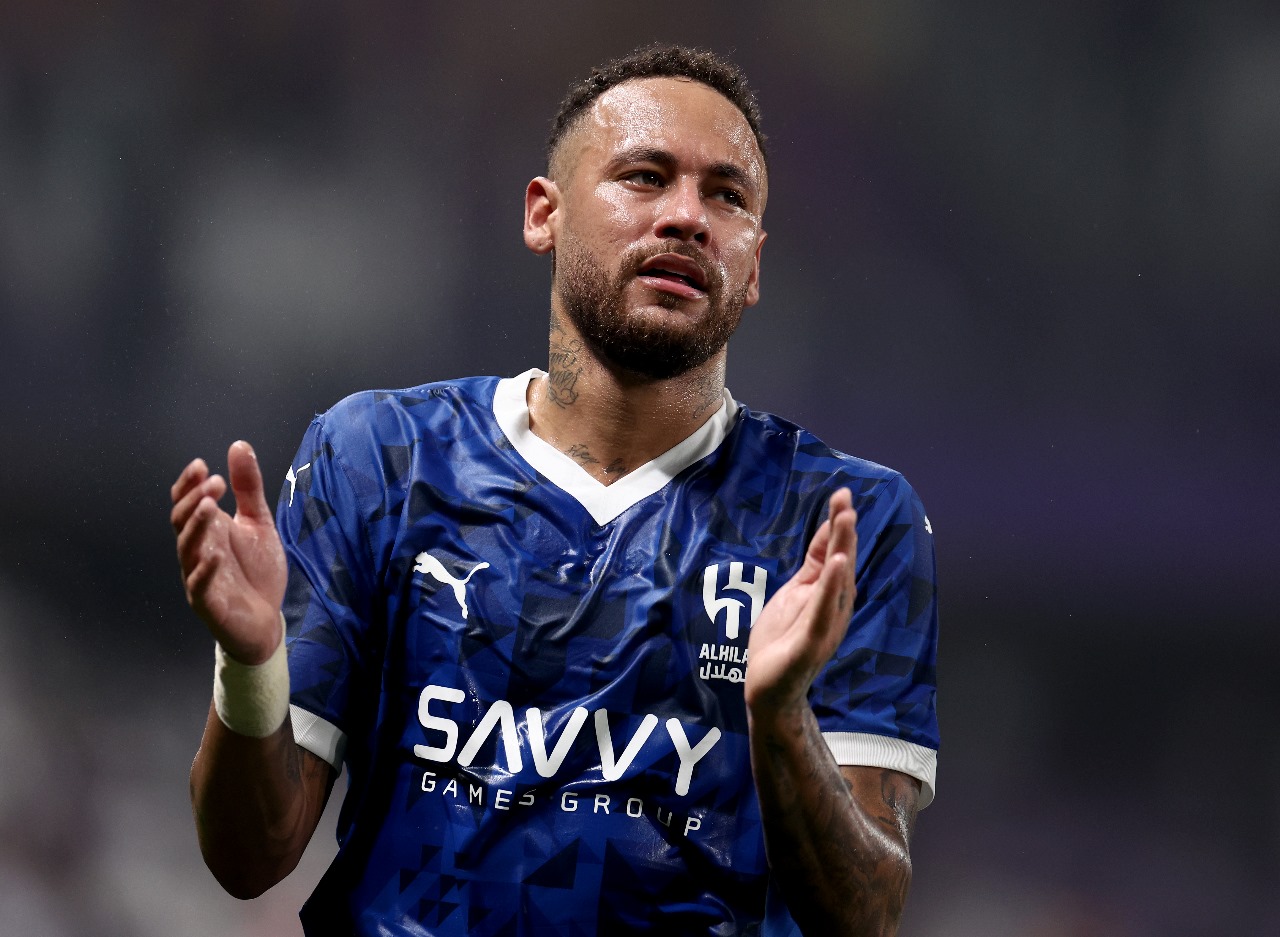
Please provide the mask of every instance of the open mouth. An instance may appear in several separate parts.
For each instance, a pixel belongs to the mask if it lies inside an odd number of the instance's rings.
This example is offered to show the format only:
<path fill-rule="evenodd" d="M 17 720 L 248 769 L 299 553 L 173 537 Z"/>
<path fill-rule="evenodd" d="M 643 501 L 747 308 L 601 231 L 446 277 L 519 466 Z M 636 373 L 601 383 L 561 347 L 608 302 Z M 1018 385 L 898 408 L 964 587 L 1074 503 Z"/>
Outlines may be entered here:
<path fill-rule="evenodd" d="M 659 268 L 646 271 L 641 275 L 648 277 L 657 278 L 684 283 L 696 289 L 701 289 L 701 287 L 692 277 L 663 269 Z"/>
<path fill-rule="evenodd" d="M 653 288 L 689 298 L 699 298 L 706 295 L 706 277 L 701 267 L 693 260 L 678 254 L 662 254 L 647 260 L 638 271 L 638 276 Z"/>

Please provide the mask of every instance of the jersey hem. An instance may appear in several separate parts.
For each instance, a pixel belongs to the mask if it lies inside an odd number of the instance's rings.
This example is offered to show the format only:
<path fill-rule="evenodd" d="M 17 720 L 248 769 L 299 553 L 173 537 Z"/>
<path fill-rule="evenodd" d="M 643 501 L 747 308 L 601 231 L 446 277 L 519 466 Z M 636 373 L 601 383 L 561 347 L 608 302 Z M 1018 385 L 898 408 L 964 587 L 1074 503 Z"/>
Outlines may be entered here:
<path fill-rule="evenodd" d="M 841 732 L 824 732 L 823 736 L 838 765 L 879 767 L 899 771 L 921 781 L 921 791 L 918 808 L 924 810 L 934 799 L 937 757 L 937 750 L 900 739 L 867 733 Z"/>
<path fill-rule="evenodd" d="M 346 743 L 346 736 L 342 731 L 326 720 L 294 704 L 290 704 L 289 710 L 295 743 L 326 761 L 336 770 L 340 770 Z"/>

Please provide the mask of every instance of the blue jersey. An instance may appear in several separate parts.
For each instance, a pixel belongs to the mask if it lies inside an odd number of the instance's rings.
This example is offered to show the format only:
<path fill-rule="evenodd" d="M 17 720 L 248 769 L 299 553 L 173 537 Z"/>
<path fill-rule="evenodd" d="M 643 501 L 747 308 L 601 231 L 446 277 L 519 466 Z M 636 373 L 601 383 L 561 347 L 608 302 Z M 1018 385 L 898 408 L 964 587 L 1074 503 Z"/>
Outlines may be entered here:
<path fill-rule="evenodd" d="M 849 486 L 858 515 L 857 599 L 848 635 L 811 690 L 811 705 L 838 763 L 892 767 L 922 781 L 922 804 L 932 799 L 938 738 L 935 710 L 936 594 L 931 530 L 919 501 L 899 473 L 832 450 L 798 426 L 736 405 L 727 393 L 717 414 L 677 447 L 607 487 L 530 431 L 525 399 L 532 371 L 514 379 L 478 378 L 351 396 L 313 422 L 287 475 L 277 518 L 291 567 L 285 605 L 295 735 L 299 743 L 349 773 L 338 829 L 339 853 L 301 914 L 308 935 L 720 935 L 793 933 L 785 908 L 772 892 L 750 765 L 743 686 L 750 628 L 767 599 L 798 570 L 833 490 Z"/>

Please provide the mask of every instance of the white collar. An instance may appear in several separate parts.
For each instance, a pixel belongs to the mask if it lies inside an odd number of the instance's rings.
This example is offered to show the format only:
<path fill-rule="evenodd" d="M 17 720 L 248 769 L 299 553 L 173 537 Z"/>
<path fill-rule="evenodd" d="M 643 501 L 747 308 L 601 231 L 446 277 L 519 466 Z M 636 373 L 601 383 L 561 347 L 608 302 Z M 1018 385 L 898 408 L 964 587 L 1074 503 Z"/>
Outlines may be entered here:
<path fill-rule="evenodd" d="M 636 503 L 660 490 L 684 469 L 716 450 L 728 434 L 737 406 L 727 388 L 723 392 L 723 404 L 701 427 L 677 445 L 608 486 L 599 482 L 573 459 L 533 433 L 530 428 L 527 392 L 529 381 L 545 375 L 540 369 L 534 368 L 516 376 L 500 380 L 495 393 L 493 411 L 498 424 L 519 455 L 532 467 L 580 503 L 599 525 L 607 524 Z"/>

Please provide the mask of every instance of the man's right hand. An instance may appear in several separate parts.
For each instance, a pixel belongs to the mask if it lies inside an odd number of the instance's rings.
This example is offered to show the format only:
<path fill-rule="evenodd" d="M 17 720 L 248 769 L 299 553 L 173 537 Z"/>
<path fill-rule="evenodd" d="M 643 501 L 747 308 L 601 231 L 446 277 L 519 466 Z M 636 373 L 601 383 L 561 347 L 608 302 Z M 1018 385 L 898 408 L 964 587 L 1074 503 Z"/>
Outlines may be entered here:
<path fill-rule="evenodd" d="M 225 890 L 239 898 L 256 897 L 294 870 L 321 817 L 336 774 L 328 762 L 297 745 L 289 717 L 267 738 L 240 735 L 223 722 L 211 704 L 202 741 L 192 766 L 190 792 L 200 847 L 206 863 Z M 286 558 L 264 495 L 262 478 L 252 447 L 240 440 L 228 449 L 228 474 L 237 505 L 234 517 L 219 509 L 217 501 L 227 492 L 227 480 L 211 473 L 202 458 L 187 465 L 171 489 L 173 504 L 171 516 L 188 601 L 226 653 L 242 664 L 255 665 L 266 661 L 279 646 L 282 634 L 280 611 L 287 580 Z"/>
<path fill-rule="evenodd" d="M 252 446 L 239 440 L 228 449 L 228 474 L 237 505 L 234 517 L 219 508 L 218 501 L 227 491 L 227 482 L 219 475 L 210 475 L 205 460 L 197 458 L 185 468 L 172 487 L 171 522 L 177 538 L 177 551 L 188 601 L 226 653 L 242 664 L 255 665 L 267 660 L 281 641 L 280 611 L 287 579 L 286 559 L 264 493 L 262 477 Z"/>

